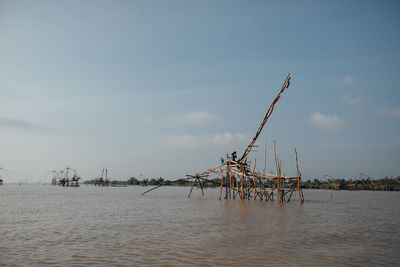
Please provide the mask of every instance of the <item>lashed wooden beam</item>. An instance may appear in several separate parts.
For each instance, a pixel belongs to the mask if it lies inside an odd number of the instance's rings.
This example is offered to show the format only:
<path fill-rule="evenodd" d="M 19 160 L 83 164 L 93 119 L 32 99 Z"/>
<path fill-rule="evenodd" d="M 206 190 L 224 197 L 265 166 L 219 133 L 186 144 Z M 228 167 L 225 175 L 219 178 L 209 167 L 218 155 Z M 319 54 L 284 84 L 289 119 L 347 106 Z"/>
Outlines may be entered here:
<path fill-rule="evenodd" d="M 291 78 L 289 73 L 288 75 L 280 90 L 270 105 L 263 120 L 259 126 L 255 136 L 254 136 L 252 140 L 247 146 L 238 162 L 243 163 L 253 147 L 265 124 L 272 113 L 275 105 L 279 99 L 284 90 L 289 87 Z"/>

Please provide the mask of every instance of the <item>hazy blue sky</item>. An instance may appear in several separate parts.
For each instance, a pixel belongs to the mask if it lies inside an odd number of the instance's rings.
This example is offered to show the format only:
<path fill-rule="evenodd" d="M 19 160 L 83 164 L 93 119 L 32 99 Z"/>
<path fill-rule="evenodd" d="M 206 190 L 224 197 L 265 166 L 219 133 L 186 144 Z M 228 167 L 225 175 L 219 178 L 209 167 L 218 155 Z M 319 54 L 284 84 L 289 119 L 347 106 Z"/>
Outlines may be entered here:
<path fill-rule="evenodd" d="M 398 1 L 6 1 L 0 0 L 0 166 L 12 171 L 6 182 L 50 180 L 45 173 L 52 169 L 58 170 L 69 166 L 76 168 L 85 180 L 99 176 L 102 168 L 108 168 L 112 179 L 135 177 L 163 177 L 173 179 L 216 166 L 220 157 L 237 149 L 239 155 L 251 140 L 269 105 L 289 72 L 292 76 L 292 83 L 278 103 L 259 140 L 261 147 L 267 141 L 267 170 L 272 171 L 272 143 L 275 138 L 285 174 L 294 174 L 294 147 L 298 148 L 301 171 L 306 178 L 319 178 L 326 174 L 339 178 L 357 178 L 361 172 L 376 178 L 400 174 L 400 86 L 398 80 L 400 65 L 400 5 Z M 248 158 L 253 161 L 257 156 L 259 168 L 263 168 L 264 150 L 260 148 Z"/>

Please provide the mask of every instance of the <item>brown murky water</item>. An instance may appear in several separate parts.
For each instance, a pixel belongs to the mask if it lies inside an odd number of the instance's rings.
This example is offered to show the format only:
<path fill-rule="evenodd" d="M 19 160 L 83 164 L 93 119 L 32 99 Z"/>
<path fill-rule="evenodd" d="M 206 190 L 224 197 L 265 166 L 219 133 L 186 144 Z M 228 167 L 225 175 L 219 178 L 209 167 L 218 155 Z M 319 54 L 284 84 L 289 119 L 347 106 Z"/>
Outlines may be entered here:
<path fill-rule="evenodd" d="M 92 186 L 73 188 L 28 185 L 24 186 L 7 185 L 0 187 L 0 265 L 98 265 L 102 266 L 125 265 L 228 265 L 246 266 L 295 265 L 400 265 L 400 192 L 335 191 L 331 200 L 331 191 L 317 190 L 305 190 L 306 201 L 302 206 L 297 199 L 280 207 L 275 203 L 255 201 L 226 200 L 218 201 L 218 189 L 207 189 L 205 199 L 199 191 L 194 191 L 191 198 L 187 199 L 189 188 L 173 187 L 162 187 L 144 196 L 138 195 L 145 190 L 141 187 L 109 188 L 96 188 Z"/>

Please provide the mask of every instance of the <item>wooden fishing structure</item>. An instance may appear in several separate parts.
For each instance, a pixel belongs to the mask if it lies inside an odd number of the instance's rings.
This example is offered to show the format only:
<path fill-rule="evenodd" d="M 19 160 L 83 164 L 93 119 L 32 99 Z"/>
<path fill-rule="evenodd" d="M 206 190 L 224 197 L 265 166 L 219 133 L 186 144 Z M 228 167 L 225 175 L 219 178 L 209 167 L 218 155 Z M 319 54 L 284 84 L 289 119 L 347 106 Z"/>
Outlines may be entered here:
<path fill-rule="evenodd" d="M 141 181 L 140 179 L 140 184 L 144 187 L 148 186 L 148 184 L 149 180 L 147 179 L 142 179 Z"/>
<path fill-rule="evenodd" d="M 68 166 L 68 167 L 60 171 L 52 170 L 47 173 L 51 173 L 53 175 L 51 184 L 53 185 L 57 185 L 65 187 L 79 187 L 79 181 L 81 178 L 77 172 L 76 169 L 73 169 Z"/>
<path fill-rule="evenodd" d="M 110 184 L 110 180 L 108 178 L 108 169 L 103 168 L 102 171 L 101 176 L 99 178 L 95 179 L 95 186 L 109 186 Z"/>
<path fill-rule="evenodd" d="M 4 174 L 4 175 L 9 177 L 9 174 L 7 174 L 11 171 L 5 169 L 5 168 L 0 167 L 0 185 L 1 187 L 4 183 L 4 180 L 1 175 Z"/>
<path fill-rule="evenodd" d="M 299 171 L 297 149 L 294 150 L 296 161 L 296 169 L 297 171 L 295 176 L 290 176 L 282 175 L 282 164 L 276 152 L 276 142 L 274 141 L 275 174 L 267 174 L 265 168 L 262 172 L 256 168 L 256 159 L 253 166 L 247 160 L 250 153 L 253 149 L 258 138 L 262 130 L 272 113 L 276 104 L 280 98 L 285 89 L 290 87 L 290 73 L 286 78 L 281 88 L 269 107 L 251 142 L 246 147 L 242 155 L 238 157 L 235 151 L 228 155 L 219 166 L 193 175 L 187 175 L 187 177 L 179 180 L 192 180 L 192 186 L 188 197 L 190 197 L 194 185 L 197 184 L 201 189 L 204 196 L 203 186 L 205 182 L 214 182 L 205 178 L 212 174 L 220 176 L 221 180 L 219 194 L 219 199 L 223 198 L 228 199 L 239 199 L 243 200 L 247 199 L 273 201 L 276 199 L 279 203 L 290 201 L 295 191 L 297 191 L 301 203 L 305 202 L 301 186 L 301 172 Z M 162 185 L 160 185 L 143 193 L 144 194 Z"/>

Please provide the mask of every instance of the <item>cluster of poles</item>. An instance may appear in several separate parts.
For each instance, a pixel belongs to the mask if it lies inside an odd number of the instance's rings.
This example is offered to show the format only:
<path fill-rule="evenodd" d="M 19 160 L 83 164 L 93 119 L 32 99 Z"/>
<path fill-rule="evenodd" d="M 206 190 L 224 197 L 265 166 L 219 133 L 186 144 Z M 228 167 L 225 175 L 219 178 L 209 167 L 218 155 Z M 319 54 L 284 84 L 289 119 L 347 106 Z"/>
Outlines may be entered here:
<path fill-rule="evenodd" d="M 295 191 L 297 191 L 301 203 L 305 202 L 301 186 L 301 174 L 298 167 L 298 161 L 297 150 L 295 149 L 297 176 L 290 176 L 282 175 L 281 168 L 282 164 L 279 160 L 276 152 L 274 140 L 274 154 L 276 169 L 276 174 L 266 174 L 265 171 L 256 170 L 256 162 L 252 168 L 246 163 L 241 163 L 228 156 L 224 163 L 214 168 L 208 170 L 204 172 L 193 175 L 187 175 L 188 179 L 194 179 L 192 187 L 189 194 L 189 198 L 195 183 L 201 188 L 203 193 L 204 182 L 211 182 L 206 177 L 212 174 L 220 174 L 221 180 L 219 194 L 219 201 L 222 197 L 225 199 L 239 199 L 244 200 L 246 199 L 272 201 L 276 200 L 280 203 L 290 201 Z"/>
<path fill-rule="evenodd" d="M 76 169 L 73 169 L 69 167 L 59 171 L 53 170 L 52 169 L 49 173 L 53 174 L 52 183 L 52 185 L 56 185 L 70 187 L 79 187 L 79 181 L 81 178 L 79 174 L 77 173 Z M 111 183 L 109 179 L 108 178 L 108 170 L 104 168 L 103 167 L 102 172 L 100 177 L 96 178 L 94 182 L 95 186 L 109 186 Z"/>
<path fill-rule="evenodd" d="M 53 174 L 52 183 L 52 185 L 57 185 L 65 187 L 79 187 L 79 181 L 81 178 L 77 172 L 76 169 L 73 169 L 68 166 L 68 167 L 64 169 L 59 171 L 53 170 L 48 172 Z"/>
<path fill-rule="evenodd" d="M 296 159 L 296 176 L 290 176 L 282 175 L 281 167 L 282 163 L 278 158 L 275 147 L 275 140 L 274 142 L 274 154 L 276 174 L 265 173 L 265 167 L 262 171 L 256 169 L 256 160 L 252 168 L 247 162 L 239 163 L 232 154 L 232 157 L 227 156 L 226 160 L 221 165 L 203 172 L 192 175 L 186 175 L 186 178 L 179 179 L 173 182 L 178 182 L 184 180 L 192 181 L 192 185 L 189 192 L 188 197 L 190 197 L 194 187 L 196 186 L 200 188 L 203 196 L 206 183 L 213 183 L 219 185 L 219 201 L 221 198 L 228 199 L 255 200 L 276 201 L 279 203 L 289 202 L 292 198 L 296 190 L 301 204 L 305 201 L 301 185 L 301 172 L 299 171 L 297 149 L 294 150 Z M 206 179 L 211 175 L 220 175 L 221 182 L 214 180 Z M 161 184 L 141 194 L 143 195 L 163 185 Z"/>
<path fill-rule="evenodd" d="M 95 179 L 95 183 L 94 181 L 95 186 L 109 186 L 111 184 L 109 179 L 108 178 L 108 169 L 103 168 L 102 171 L 101 175 L 100 177 Z"/>

